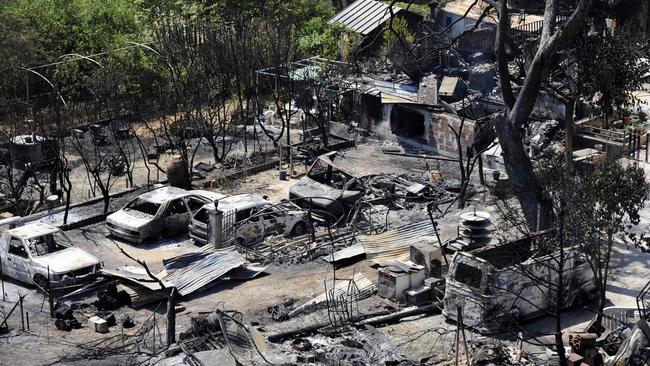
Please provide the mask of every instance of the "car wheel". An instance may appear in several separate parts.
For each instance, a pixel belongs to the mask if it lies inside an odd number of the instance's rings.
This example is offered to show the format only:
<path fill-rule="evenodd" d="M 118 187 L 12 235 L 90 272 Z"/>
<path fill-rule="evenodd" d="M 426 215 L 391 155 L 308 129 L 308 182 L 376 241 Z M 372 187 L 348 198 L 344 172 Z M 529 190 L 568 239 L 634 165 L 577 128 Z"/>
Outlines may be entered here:
<path fill-rule="evenodd" d="M 44 275 L 36 274 L 33 279 L 34 284 L 37 286 L 37 290 L 42 292 L 46 292 L 48 283 L 47 278 L 46 279 Z"/>
<path fill-rule="evenodd" d="M 295 236 L 300 236 L 305 234 L 307 230 L 306 229 L 306 224 L 303 222 L 297 222 L 299 223 L 295 224 L 291 232 L 292 235 Z"/>

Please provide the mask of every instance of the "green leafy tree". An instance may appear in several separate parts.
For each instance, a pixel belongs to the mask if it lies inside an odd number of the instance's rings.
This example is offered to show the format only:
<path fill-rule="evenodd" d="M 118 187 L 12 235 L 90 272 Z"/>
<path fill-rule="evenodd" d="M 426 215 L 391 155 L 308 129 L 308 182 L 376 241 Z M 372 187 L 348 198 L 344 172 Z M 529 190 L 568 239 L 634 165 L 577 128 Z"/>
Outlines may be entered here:
<path fill-rule="evenodd" d="M 621 162 L 611 160 L 598 165 L 595 171 L 586 184 L 583 196 L 583 206 L 585 221 L 584 232 L 589 234 L 583 243 L 589 255 L 589 261 L 595 276 L 599 300 L 596 324 L 601 325 L 606 299 L 606 294 L 612 250 L 616 237 L 625 238 L 630 236 L 629 229 L 630 225 L 638 225 L 641 219 L 640 213 L 650 194 L 650 186 L 646 180 L 644 170 L 635 164 L 623 166 Z"/>
<path fill-rule="evenodd" d="M 639 87 L 643 76 L 650 67 L 647 57 L 650 56 L 650 43 L 646 40 L 626 32 L 617 33 L 613 35 L 608 32 L 601 34 L 590 34 L 582 38 L 580 44 L 575 53 L 578 69 L 578 80 L 577 85 L 579 94 L 593 99 L 598 110 L 606 119 L 612 117 L 615 112 L 619 112 L 628 105 L 632 98 L 631 92 Z"/>

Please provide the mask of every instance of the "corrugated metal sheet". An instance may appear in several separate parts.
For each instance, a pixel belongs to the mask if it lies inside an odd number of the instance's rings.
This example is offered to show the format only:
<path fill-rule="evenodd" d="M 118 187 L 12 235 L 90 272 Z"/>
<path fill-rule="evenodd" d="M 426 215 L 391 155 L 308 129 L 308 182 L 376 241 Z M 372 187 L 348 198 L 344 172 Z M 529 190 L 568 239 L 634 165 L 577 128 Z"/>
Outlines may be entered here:
<path fill-rule="evenodd" d="M 382 91 L 381 96 L 381 103 L 384 104 L 419 104 L 417 100 L 415 100 L 396 95 L 393 95 Z"/>
<path fill-rule="evenodd" d="M 253 264 L 245 264 L 244 266 L 236 268 L 230 271 L 224 276 L 220 279 L 225 281 L 230 280 L 240 280 L 240 281 L 252 279 L 262 274 L 269 266 L 265 266 Z"/>
<path fill-rule="evenodd" d="M 365 248 L 360 244 L 354 244 L 354 245 L 342 249 L 324 257 L 324 260 L 331 264 L 341 261 L 355 257 L 365 254 Z"/>
<path fill-rule="evenodd" d="M 247 328 L 245 325 L 222 311 L 217 311 L 217 314 L 224 338 L 232 356 L 236 359 L 237 365 L 248 366 L 270 366 L 275 364 L 266 359 L 262 352 L 265 348 L 264 339 L 256 330 Z"/>
<path fill-rule="evenodd" d="M 129 296 L 130 300 L 130 306 L 133 308 L 138 308 L 153 302 L 159 301 L 165 297 L 164 292 L 160 291 L 154 291 L 138 285 L 128 282 L 117 285 L 118 292 L 123 291 Z"/>
<path fill-rule="evenodd" d="M 356 273 L 353 278 L 355 284 L 359 291 L 358 293 L 352 293 L 357 300 L 368 298 L 377 290 L 376 286 L 361 273 Z M 323 293 L 304 304 L 291 311 L 288 315 L 292 317 L 305 311 L 311 309 L 316 309 L 327 302 L 327 294 Z M 350 287 L 350 280 L 338 280 L 334 286 L 334 297 L 338 298 L 347 294 Z M 354 288 L 349 291 L 357 291 Z"/>
<path fill-rule="evenodd" d="M 410 246 L 423 241 L 427 241 L 436 243 L 434 227 L 429 220 L 419 222 L 407 225 L 375 235 L 357 235 L 357 242 L 361 243 L 365 249 L 367 259 L 375 263 L 383 266 L 390 265 L 394 259 L 401 260 L 408 260 L 409 256 Z"/>
<path fill-rule="evenodd" d="M 371 91 L 380 95 L 382 103 L 387 104 L 418 104 L 418 88 L 416 85 L 379 80 L 374 80 L 374 87 L 370 88 Z"/>
<path fill-rule="evenodd" d="M 146 288 L 150 290 L 155 291 L 161 290 L 161 286 L 157 281 L 152 279 L 145 273 L 143 268 L 140 272 L 135 268 L 131 266 L 124 266 L 114 270 L 106 269 L 102 269 L 102 273 L 108 276 L 119 278 L 123 280 Z M 162 281 L 167 287 L 167 285 L 171 286 L 172 284 L 168 283 L 164 280 Z M 160 279 L 164 277 L 159 274 L 155 276 Z"/>
<path fill-rule="evenodd" d="M 185 296 L 206 286 L 219 278 L 231 270 L 241 266 L 245 263 L 245 259 L 232 247 L 226 249 L 212 252 L 206 251 L 193 252 L 181 255 L 174 258 L 163 260 L 167 274 L 164 278 L 164 281 L 172 283 L 176 287 L 178 292 L 181 296 Z"/>
<path fill-rule="evenodd" d="M 331 23 L 335 22 L 340 23 L 365 36 L 370 33 L 389 19 L 391 15 L 388 5 L 378 1 L 372 0 L 357 0 L 330 19 L 329 22 Z M 399 7 L 393 6 L 393 14 L 396 14 L 403 10 Z"/>

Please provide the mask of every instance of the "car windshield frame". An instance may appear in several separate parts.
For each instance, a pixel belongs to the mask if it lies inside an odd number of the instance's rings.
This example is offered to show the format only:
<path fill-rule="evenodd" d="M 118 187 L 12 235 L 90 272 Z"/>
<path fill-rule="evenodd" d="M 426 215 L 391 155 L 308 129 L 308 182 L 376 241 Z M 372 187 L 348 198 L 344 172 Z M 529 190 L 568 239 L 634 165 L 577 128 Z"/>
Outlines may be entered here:
<path fill-rule="evenodd" d="M 470 262 L 458 262 L 456 266 L 453 276 L 454 280 L 467 286 L 475 290 L 481 291 L 482 287 L 484 274 L 484 270 L 475 264 Z"/>
<path fill-rule="evenodd" d="M 53 232 L 25 239 L 23 239 L 31 257 L 40 258 L 74 247 L 74 245 L 68 236 L 60 230 Z M 52 250 L 52 245 L 55 245 L 55 250 Z M 51 240 L 43 239 L 44 238 L 51 238 Z M 47 250 L 47 252 L 43 252 L 43 250 Z"/>
<path fill-rule="evenodd" d="M 139 197 L 137 197 L 124 206 L 124 211 L 135 211 L 155 217 L 158 213 L 163 205 L 161 204 L 145 200 Z M 157 207 L 155 212 L 151 213 L 151 211 L 146 211 L 139 209 L 133 207 L 138 207 L 147 206 L 149 205 Z"/>

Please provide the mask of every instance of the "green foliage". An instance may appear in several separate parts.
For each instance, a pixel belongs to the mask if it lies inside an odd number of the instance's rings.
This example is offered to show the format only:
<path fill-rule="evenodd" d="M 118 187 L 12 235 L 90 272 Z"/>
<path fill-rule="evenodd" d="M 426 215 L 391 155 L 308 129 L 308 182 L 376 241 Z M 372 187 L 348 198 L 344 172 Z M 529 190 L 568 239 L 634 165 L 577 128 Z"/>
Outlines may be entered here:
<path fill-rule="evenodd" d="M 325 19 L 317 17 L 311 19 L 304 23 L 300 30 L 299 41 L 300 50 L 306 55 L 318 55 L 325 58 L 336 59 L 339 52 L 339 42 L 345 29 L 341 25 L 331 24 L 327 24 Z"/>
<path fill-rule="evenodd" d="M 198 22 L 207 30 L 226 26 L 229 44 L 223 51 L 232 53 L 224 56 L 234 60 L 229 67 L 240 68 L 236 71 L 219 69 L 200 70 L 205 74 L 236 72 L 241 78 L 236 86 L 230 86 L 232 90 L 249 92 L 255 69 L 277 65 L 303 57 L 315 55 L 331 58 L 337 58 L 342 28 L 326 23 L 336 12 L 327 0 L 214 0 L 210 1 L 196 0 L 9 0 L 0 7 L 0 68 L 5 71 L 0 83 L 0 116 L 10 112 L 4 109 L 23 105 L 26 113 L 29 108 L 44 108 L 48 102 L 46 94 L 54 91 L 47 83 L 30 86 L 30 94 L 46 95 L 37 107 L 33 98 L 25 104 L 26 78 L 32 84 L 38 84 L 38 77 L 19 68 L 56 63 L 40 70 L 72 104 L 93 97 L 95 75 L 102 66 L 109 69 L 119 81 L 119 97 L 125 100 L 129 99 L 136 110 L 140 111 L 166 96 L 173 77 L 194 77 L 188 74 L 197 60 L 184 58 L 178 74 L 171 74 L 162 55 L 134 46 L 128 49 L 132 42 L 148 44 L 160 52 L 155 36 L 165 19 L 176 19 L 182 22 Z M 73 56 L 60 57 L 69 54 L 89 55 L 106 52 L 94 58 L 101 66 L 84 59 L 58 63 Z M 217 86 L 217 92 L 221 92 L 223 87 Z"/>
<path fill-rule="evenodd" d="M 139 9 L 132 1 L 126 0 L 17 0 L 11 2 L 0 10 L 4 17 L 12 19 L 24 29 L 32 30 L 37 36 L 40 44 L 34 46 L 45 55 L 56 57 L 69 53 L 75 53 L 88 54 L 102 51 L 123 45 L 125 41 L 135 38 L 140 38 L 141 28 Z"/>
<path fill-rule="evenodd" d="M 589 182 L 589 190 L 595 201 L 593 209 L 594 222 L 595 226 L 605 232 L 611 231 L 615 234 L 620 231 L 624 230 L 624 224 L 628 221 L 636 226 L 640 220 L 639 212 L 643 207 L 650 193 L 650 188 L 645 178 L 644 169 L 632 164 L 624 166 L 619 161 L 607 161 L 597 167 Z"/>
<path fill-rule="evenodd" d="M 650 68 L 647 58 L 650 54 L 650 47 L 647 41 L 643 41 L 636 37 L 623 33 L 611 35 L 607 32 L 604 36 L 590 35 L 583 39 L 576 53 L 578 69 L 578 86 L 580 94 L 589 97 L 594 97 L 597 106 L 604 115 L 611 117 L 613 113 L 626 107 L 631 99 L 631 92 L 639 88 L 642 75 Z"/>
<path fill-rule="evenodd" d="M 408 29 L 408 23 L 405 18 L 399 17 L 395 17 L 392 22 L 386 22 L 383 35 L 383 42 L 381 48 L 381 53 L 386 57 L 392 52 L 394 52 L 396 47 L 400 50 L 411 45 L 415 42 L 415 35 Z"/>
<path fill-rule="evenodd" d="M 416 4 L 405 2 L 395 2 L 394 5 L 398 7 L 420 15 L 427 18 L 430 13 L 430 8 L 428 4 Z M 384 1 L 386 3 L 390 5 L 391 1 Z M 447 2 L 443 0 L 437 2 L 441 3 Z"/>

